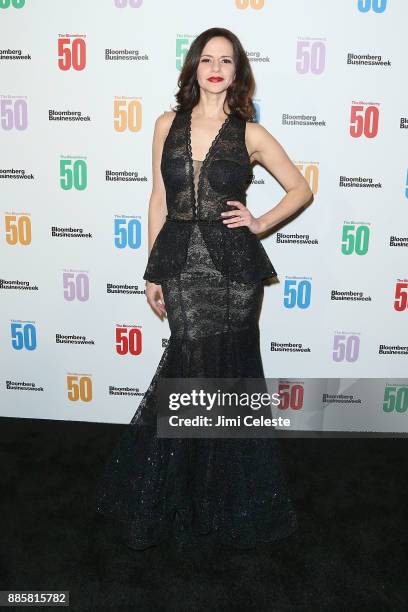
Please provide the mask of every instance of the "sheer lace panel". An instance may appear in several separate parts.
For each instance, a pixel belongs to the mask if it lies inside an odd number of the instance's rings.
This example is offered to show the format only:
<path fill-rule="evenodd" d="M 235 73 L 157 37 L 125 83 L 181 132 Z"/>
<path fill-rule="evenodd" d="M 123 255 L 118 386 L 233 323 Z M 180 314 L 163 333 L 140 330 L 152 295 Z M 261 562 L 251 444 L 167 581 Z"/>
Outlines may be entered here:
<path fill-rule="evenodd" d="M 194 176 L 195 196 L 196 208 L 197 210 L 198 194 L 198 187 L 200 175 L 201 168 L 204 160 L 198 160 L 192 159 L 194 171 Z"/>

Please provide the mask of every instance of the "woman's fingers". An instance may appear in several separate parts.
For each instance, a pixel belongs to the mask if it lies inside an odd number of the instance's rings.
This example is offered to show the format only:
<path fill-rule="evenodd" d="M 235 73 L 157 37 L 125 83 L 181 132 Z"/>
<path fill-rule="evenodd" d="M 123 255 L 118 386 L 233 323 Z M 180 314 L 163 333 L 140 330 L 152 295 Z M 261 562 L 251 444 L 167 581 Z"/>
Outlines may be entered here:
<path fill-rule="evenodd" d="M 167 315 L 165 305 L 162 289 L 160 285 L 158 292 L 159 296 L 158 306 L 160 310 L 161 314 L 162 312 L 165 317 Z"/>
<path fill-rule="evenodd" d="M 146 287 L 145 291 L 147 300 L 149 304 L 157 315 L 162 319 L 165 316 L 167 316 L 162 289 L 161 286 L 154 283 L 149 282 Z"/>

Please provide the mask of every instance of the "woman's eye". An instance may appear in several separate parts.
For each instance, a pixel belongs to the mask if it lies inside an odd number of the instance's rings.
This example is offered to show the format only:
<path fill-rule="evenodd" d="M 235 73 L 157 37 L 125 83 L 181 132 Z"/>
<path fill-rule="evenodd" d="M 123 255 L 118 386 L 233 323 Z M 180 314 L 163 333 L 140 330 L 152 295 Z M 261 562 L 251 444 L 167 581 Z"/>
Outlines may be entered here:
<path fill-rule="evenodd" d="M 232 61 L 228 58 L 224 58 L 222 61 L 226 63 L 232 63 Z M 204 62 L 208 62 L 211 60 L 208 58 L 202 58 L 201 61 Z"/>

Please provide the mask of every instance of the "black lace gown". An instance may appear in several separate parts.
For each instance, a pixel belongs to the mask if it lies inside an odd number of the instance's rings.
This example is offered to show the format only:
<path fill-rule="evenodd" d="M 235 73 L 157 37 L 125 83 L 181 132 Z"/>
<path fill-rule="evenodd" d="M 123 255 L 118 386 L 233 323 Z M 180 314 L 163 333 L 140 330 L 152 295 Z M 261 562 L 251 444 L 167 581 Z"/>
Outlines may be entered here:
<path fill-rule="evenodd" d="M 246 203 L 246 192 L 252 173 L 245 141 L 245 120 L 234 114 L 228 115 L 212 143 L 204 161 L 193 160 L 191 150 L 191 111 L 178 111 L 174 118 L 163 148 L 161 169 L 166 189 L 168 216 L 154 243 L 143 278 L 161 284 L 171 335 L 150 384 L 135 414 L 105 466 L 96 486 L 97 511 L 120 526 L 122 539 L 130 548 L 143 549 L 167 540 L 178 545 L 202 546 L 216 542 L 239 548 L 249 548 L 287 536 L 297 528 L 296 514 L 289 496 L 277 439 L 235 438 L 158 438 L 156 430 L 157 377 L 264 377 L 260 351 L 257 315 L 264 278 L 277 274 L 258 238 L 246 228 L 229 228 L 222 222 L 221 211 L 232 209 L 225 202 L 230 199 Z"/>

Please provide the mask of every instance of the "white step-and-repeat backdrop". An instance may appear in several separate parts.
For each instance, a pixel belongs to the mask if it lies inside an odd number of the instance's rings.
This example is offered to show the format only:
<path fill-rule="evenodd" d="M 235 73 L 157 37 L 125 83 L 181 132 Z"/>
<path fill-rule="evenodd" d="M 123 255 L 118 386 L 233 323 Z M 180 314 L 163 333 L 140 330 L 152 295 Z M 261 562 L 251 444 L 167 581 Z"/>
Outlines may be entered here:
<path fill-rule="evenodd" d="M 151 184 L 151 143 L 155 118 L 173 106 L 179 72 L 189 45 L 201 31 L 214 26 L 227 27 L 239 36 L 251 62 L 257 83 L 255 100 L 259 121 L 277 138 L 309 182 L 315 195 L 313 205 L 277 229 L 263 242 L 279 275 L 278 282 L 266 287 L 260 324 L 265 375 L 274 379 L 286 397 L 284 409 L 308 428 L 307 410 L 318 411 L 323 428 L 407 432 L 408 394 L 407 377 L 408 331 L 408 113 L 406 87 L 408 4 L 403 0 L 210 0 L 204 2 L 151 0 L 0 0 L 0 183 L 1 415 L 10 416 L 129 423 L 154 373 L 169 336 L 168 320 L 161 322 L 146 303 L 143 276 L 147 258 L 147 215 Z M 248 206 L 256 216 L 275 206 L 285 193 L 274 178 L 258 164 L 248 194 Z M 339 385 L 310 384 L 313 377 L 339 379 Z"/>

